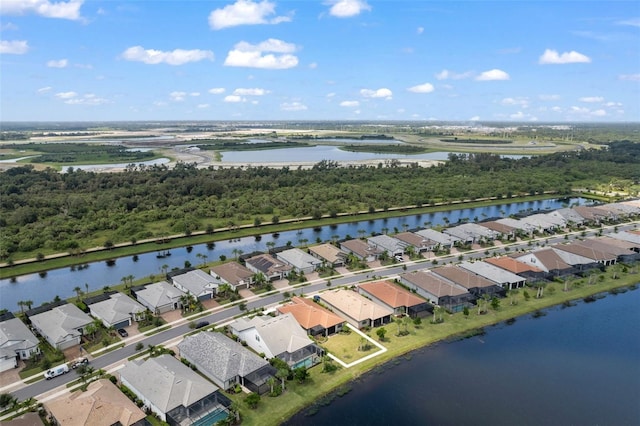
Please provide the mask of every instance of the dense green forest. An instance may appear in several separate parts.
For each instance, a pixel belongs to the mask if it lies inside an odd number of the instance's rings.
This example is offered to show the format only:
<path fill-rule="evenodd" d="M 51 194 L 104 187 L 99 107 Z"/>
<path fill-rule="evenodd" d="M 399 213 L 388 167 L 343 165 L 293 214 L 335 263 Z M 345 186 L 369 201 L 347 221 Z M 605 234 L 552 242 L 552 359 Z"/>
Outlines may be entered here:
<path fill-rule="evenodd" d="M 586 187 L 604 182 L 628 182 L 637 184 L 640 179 L 640 144 L 624 141 L 611 143 L 607 149 L 560 153 L 516 160 L 489 154 L 451 154 L 447 163 L 434 167 L 395 167 L 393 162 L 375 166 L 341 167 L 333 161 L 322 161 L 310 169 L 274 169 L 262 167 L 219 169 L 199 169 L 190 164 L 179 164 L 172 169 L 159 165 L 140 169 L 132 167 L 121 173 L 98 173 L 76 170 L 69 173 L 59 173 L 54 170 L 36 171 L 29 165 L 12 168 L 2 173 L 0 181 L 0 226 L 3 230 L 0 242 L 0 257 L 7 259 L 15 253 L 49 253 L 79 249 L 166 235 L 170 233 L 186 233 L 248 223 L 257 223 L 293 217 L 332 215 L 407 205 L 425 205 L 429 203 L 494 196 L 507 198 L 516 194 L 550 191 L 567 194 L 576 186 Z"/>
<path fill-rule="evenodd" d="M 32 163 L 81 163 L 85 162 L 100 163 L 108 163 L 116 161 L 125 162 L 133 162 L 146 160 L 156 156 L 153 152 L 136 150 L 132 150 L 120 145 L 91 144 L 83 143 L 29 143 L 27 144 L 12 144 L 4 145 L 3 148 L 7 149 L 31 151 L 42 153 L 33 157 L 30 161 Z"/>

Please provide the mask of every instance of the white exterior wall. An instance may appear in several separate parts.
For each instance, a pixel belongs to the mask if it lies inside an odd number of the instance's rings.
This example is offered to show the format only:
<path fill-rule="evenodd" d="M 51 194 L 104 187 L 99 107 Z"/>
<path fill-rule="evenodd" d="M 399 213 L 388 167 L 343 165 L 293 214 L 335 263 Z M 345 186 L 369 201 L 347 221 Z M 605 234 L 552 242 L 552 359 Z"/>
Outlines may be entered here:
<path fill-rule="evenodd" d="M 264 353 L 267 358 L 273 358 L 274 356 L 264 342 L 255 328 L 250 328 L 243 331 L 238 334 L 241 340 L 245 341 L 249 347 L 258 353 Z"/>
<path fill-rule="evenodd" d="M 15 357 L 11 358 L 6 358 L 0 359 L 0 372 L 3 372 L 14 368 L 17 367 L 17 362 Z"/>

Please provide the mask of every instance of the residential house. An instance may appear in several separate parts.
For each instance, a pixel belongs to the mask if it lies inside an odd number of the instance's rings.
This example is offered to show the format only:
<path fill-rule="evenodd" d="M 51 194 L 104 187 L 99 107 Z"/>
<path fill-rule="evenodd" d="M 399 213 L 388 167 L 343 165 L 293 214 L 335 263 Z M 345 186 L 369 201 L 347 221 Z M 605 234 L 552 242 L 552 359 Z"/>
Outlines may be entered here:
<path fill-rule="evenodd" d="M 565 226 L 571 227 L 572 226 L 581 226 L 584 222 L 584 218 L 579 214 L 572 208 L 561 208 L 548 213 L 549 216 L 554 216 L 565 221 Z"/>
<path fill-rule="evenodd" d="M 345 253 L 332 244 L 328 243 L 323 243 L 325 244 L 321 244 L 309 247 L 309 253 L 313 256 L 321 260 L 324 265 L 334 268 L 344 266 L 346 261 L 346 253 Z"/>
<path fill-rule="evenodd" d="M 622 231 L 608 235 L 613 238 L 631 243 L 636 245 L 636 246 L 640 245 L 640 232 L 628 231 Z"/>
<path fill-rule="evenodd" d="M 184 269 L 167 275 L 170 283 L 182 291 L 194 297 L 199 300 L 205 300 L 212 299 L 215 295 L 220 284 L 210 275 L 199 269 Z"/>
<path fill-rule="evenodd" d="M 408 247 L 413 247 L 416 253 L 420 253 L 429 251 L 433 251 L 437 247 L 438 243 L 413 232 L 402 232 L 395 235 L 393 237 L 408 244 Z"/>
<path fill-rule="evenodd" d="M 396 238 L 383 234 L 382 235 L 378 235 L 367 238 L 368 243 L 373 246 L 385 252 L 392 257 L 398 255 L 402 255 L 405 251 L 409 244 Z"/>
<path fill-rule="evenodd" d="M 215 266 L 210 269 L 210 275 L 217 280 L 221 280 L 223 284 L 227 284 L 236 291 L 240 289 L 247 289 L 254 282 L 254 272 L 237 262 L 231 261 Z"/>
<path fill-rule="evenodd" d="M 352 254 L 360 260 L 367 262 L 371 262 L 377 259 L 384 252 L 382 250 L 373 245 L 372 245 L 365 241 L 360 239 L 351 239 L 340 243 L 340 248 L 348 254 Z"/>
<path fill-rule="evenodd" d="M 45 409 L 54 420 L 56 425 L 63 426 L 111 426 L 115 425 L 128 426 L 147 426 L 146 414 L 133 402 L 126 396 L 109 379 L 99 379 L 88 384 L 86 391 L 78 390 L 71 393 L 65 393 L 52 400 L 45 402 Z"/>
<path fill-rule="evenodd" d="M 294 296 L 290 302 L 277 308 L 279 314 L 291 313 L 300 325 L 309 335 L 314 336 L 320 335 L 327 336 L 334 334 L 342 330 L 345 320 L 332 312 L 324 308 L 314 301 L 303 297 Z"/>
<path fill-rule="evenodd" d="M 178 346 L 180 356 L 196 367 L 199 371 L 224 391 L 230 389 L 239 384 L 256 393 L 263 394 L 269 390 L 268 379 L 276 375 L 276 370 L 265 360 L 240 344 L 222 333 L 216 332 L 204 331 L 186 337 Z"/>
<path fill-rule="evenodd" d="M 605 221 L 609 218 L 609 214 L 605 211 L 601 209 L 596 208 L 592 206 L 576 206 L 572 209 L 583 218 L 584 222 L 593 225 L 597 225 Z"/>
<path fill-rule="evenodd" d="M 224 411 L 231 404 L 230 400 L 219 392 L 217 387 L 169 354 L 164 354 L 157 357 L 145 359 L 136 359 L 128 362 L 118 371 L 121 383 L 134 393 L 144 404 L 163 421 L 173 426 L 192 424 L 197 420 L 212 413 Z"/>
<path fill-rule="evenodd" d="M 463 310 L 465 306 L 470 306 L 474 296 L 465 288 L 455 284 L 435 274 L 429 270 L 419 270 L 402 274 L 399 278 L 401 283 L 409 288 L 435 305 L 440 306 L 451 312 L 459 312 Z"/>
<path fill-rule="evenodd" d="M 292 314 L 288 313 L 274 317 L 268 316 L 242 317 L 233 322 L 229 326 L 235 335 L 236 335 L 257 353 L 263 353 L 267 359 L 278 358 L 284 361 L 293 369 L 300 367 L 308 368 L 320 362 L 322 355 L 324 351 L 311 340 Z"/>
<path fill-rule="evenodd" d="M 520 254 L 511 255 L 517 260 L 528 264 L 540 269 L 546 273 L 546 277 L 544 278 L 551 279 L 557 277 L 571 275 L 578 271 L 578 269 L 567 263 L 563 258 L 559 256 L 557 252 L 551 248 L 546 248 L 537 250 Z"/>
<path fill-rule="evenodd" d="M 362 295 L 381 305 L 393 310 L 394 315 L 407 315 L 413 317 L 429 315 L 433 310 L 431 305 L 422 298 L 417 296 L 411 292 L 389 281 L 378 281 L 361 284 L 358 287 L 358 292 Z"/>
<path fill-rule="evenodd" d="M 40 353 L 39 340 L 19 318 L 15 318 L 12 313 L 8 312 L 0 317 L 0 372 L 18 367 L 18 360 L 27 360 Z"/>
<path fill-rule="evenodd" d="M 459 264 L 460 267 L 488 279 L 488 280 L 492 281 L 502 288 L 507 289 L 514 289 L 524 287 L 526 283 L 526 279 L 523 277 L 493 265 L 490 263 L 482 261 L 473 262 L 465 261 Z"/>
<path fill-rule="evenodd" d="M 466 269 L 456 266 L 451 265 L 433 269 L 432 272 L 449 281 L 465 288 L 477 298 L 481 297 L 485 294 L 487 294 L 491 297 L 504 294 L 504 290 L 494 282 Z"/>
<path fill-rule="evenodd" d="M 603 244 L 623 250 L 629 251 L 633 252 L 633 255 L 625 254 L 618 254 L 618 260 L 622 262 L 634 261 L 635 260 L 640 260 L 640 243 L 635 243 L 616 238 L 609 236 L 604 236 L 594 239 L 602 244 Z"/>
<path fill-rule="evenodd" d="M 591 263 L 607 266 L 615 264 L 617 259 L 617 255 L 596 249 L 593 245 L 589 244 L 587 240 L 579 243 L 575 242 L 564 244 L 556 244 L 550 247 L 555 250 L 559 251 L 559 255 L 564 258 L 566 262 L 575 265 L 582 265 L 587 266 Z M 581 259 L 573 260 L 574 258 L 568 256 L 564 253 L 569 253 L 573 255 L 588 259 L 590 262 L 586 262 Z"/>
<path fill-rule="evenodd" d="M 497 233 L 496 238 L 497 239 L 501 238 L 514 239 L 516 235 L 517 229 L 513 227 L 499 222 L 495 220 L 489 221 L 479 223 L 478 225 L 482 226 L 491 230 Z"/>
<path fill-rule="evenodd" d="M 532 229 L 540 234 L 545 233 L 551 233 L 560 228 L 564 227 L 565 223 L 563 219 L 545 214 L 539 213 L 541 214 L 535 214 L 521 218 L 520 223 L 524 225 L 528 229 Z"/>
<path fill-rule="evenodd" d="M 526 278 L 528 282 L 537 282 L 545 279 L 546 274 L 545 271 L 534 266 L 520 261 L 514 258 L 507 256 L 502 256 L 500 257 L 494 257 L 485 259 L 486 262 L 510 272 Z"/>
<path fill-rule="evenodd" d="M 442 232 L 453 237 L 458 239 L 463 242 L 470 244 L 477 243 L 481 241 L 491 241 L 498 237 L 499 233 L 493 230 L 475 223 L 465 223 L 445 229 Z"/>
<path fill-rule="evenodd" d="M 14 417 L 10 420 L 6 420 L 2 422 L 2 426 L 43 426 L 45 425 L 37 412 L 26 412 L 16 417 Z"/>
<path fill-rule="evenodd" d="M 292 270 L 292 266 L 276 259 L 276 258 L 269 254 L 259 254 L 245 260 L 246 267 L 255 274 L 261 273 L 270 281 L 280 280 L 285 279 Z"/>
<path fill-rule="evenodd" d="M 617 261 L 631 261 L 640 260 L 640 253 L 633 249 L 636 247 L 630 243 L 612 238 L 604 237 L 600 237 L 598 238 L 592 238 L 582 241 L 575 241 L 576 244 L 595 251 L 609 254 L 611 256 L 615 256 Z"/>
<path fill-rule="evenodd" d="M 157 315 L 182 308 L 184 299 L 186 293 L 165 281 L 159 282 L 139 287 L 135 287 L 131 289 L 132 295 L 143 305 L 152 312 Z"/>
<path fill-rule="evenodd" d="M 415 233 L 427 239 L 434 241 L 437 245 L 435 250 L 440 249 L 452 249 L 456 243 L 460 242 L 460 239 L 437 231 L 432 229 L 425 229 L 417 231 Z"/>
<path fill-rule="evenodd" d="M 29 315 L 29 312 L 26 313 L 34 329 L 55 348 L 61 350 L 67 349 L 81 343 L 81 338 L 87 326 L 93 322 L 92 318 L 83 312 L 74 304 L 65 303 L 34 315 Z M 42 311 L 44 307 L 38 309 L 38 311 Z"/>
<path fill-rule="evenodd" d="M 522 233 L 526 235 L 532 236 L 534 232 L 538 231 L 535 225 L 525 223 L 520 220 L 511 218 L 503 218 L 496 220 L 496 222 L 510 227 L 518 230 L 517 234 Z"/>
<path fill-rule="evenodd" d="M 104 300 L 93 303 L 89 303 L 85 300 L 90 311 L 91 316 L 95 318 L 100 319 L 106 328 L 112 327 L 116 329 L 123 328 L 130 326 L 134 321 L 138 321 L 144 318 L 146 310 L 145 306 L 122 293 L 114 292 L 104 296 L 108 296 Z"/>
<path fill-rule="evenodd" d="M 335 313 L 343 318 L 352 325 L 359 329 L 366 327 L 377 327 L 389 323 L 393 314 L 392 310 L 386 307 L 380 305 L 362 296 L 354 291 L 349 290 L 339 289 L 339 290 L 323 292 L 318 297 L 324 303 Z"/>
<path fill-rule="evenodd" d="M 292 248 L 277 253 L 275 258 L 285 263 L 292 266 L 293 269 L 299 273 L 304 273 L 304 274 L 313 272 L 316 268 L 322 264 L 322 261 L 298 248 Z"/>

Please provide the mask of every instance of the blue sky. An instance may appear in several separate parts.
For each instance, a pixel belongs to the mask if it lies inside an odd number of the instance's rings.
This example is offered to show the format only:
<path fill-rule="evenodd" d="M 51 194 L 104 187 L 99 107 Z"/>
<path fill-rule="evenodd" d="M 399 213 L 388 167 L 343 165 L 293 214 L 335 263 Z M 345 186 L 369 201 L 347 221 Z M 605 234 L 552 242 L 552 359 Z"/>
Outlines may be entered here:
<path fill-rule="evenodd" d="M 543 122 L 591 121 L 640 121 L 640 1 L 424 1 L 322 0 L 276 1 L 261 0 L 199 1 L 0 0 L 0 46 L 1 120 L 6 121 L 215 120 L 427 120 Z"/>

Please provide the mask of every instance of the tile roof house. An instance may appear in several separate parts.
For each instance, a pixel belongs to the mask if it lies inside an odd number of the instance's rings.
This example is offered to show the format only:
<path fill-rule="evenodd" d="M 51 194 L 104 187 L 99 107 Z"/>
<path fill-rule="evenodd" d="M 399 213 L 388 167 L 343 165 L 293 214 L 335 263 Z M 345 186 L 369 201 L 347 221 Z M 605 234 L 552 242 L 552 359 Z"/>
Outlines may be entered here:
<path fill-rule="evenodd" d="M 559 252 L 558 254 L 565 259 L 566 263 L 586 265 L 588 263 L 579 260 L 575 263 L 568 261 L 569 258 L 563 253 L 568 253 L 588 259 L 592 262 L 601 264 L 606 266 L 616 264 L 617 256 L 614 254 L 602 251 L 589 244 L 588 240 L 578 243 L 556 244 L 551 247 Z"/>
<path fill-rule="evenodd" d="M 172 356 L 168 354 L 164 354 L 157 357 L 129 361 L 118 371 L 121 383 L 129 389 L 154 413 L 163 421 L 172 425 L 191 424 L 197 419 L 217 410 L 221 410 L 230 405 L 229 400 L 218 392 L 218 388 Z"/>
<path fill-rule="evenodd" d="M 256 316 L 252 318 L 242 317 L 228 325 L 235 334 L 257 353 L 264 353 L 267 359 L 278 358 L 286 362 L 293 369 L 300 367 L 308 368 L 320 362 L 323 350 L 313 343 L 305 331 L 290 313 L 274 316 Z"/>
<path fill-rule="evenodd" d="M 40 353 L 39 344 L 38 339 L 19 318 L 15 318 L 11 312 L 2 316 L 0 324 L 0 372 L 18 367 L 18 359 L 25 360 L 30 359 L 32 356 Z"/>
<path fill-rule="evenodd" d="M 14 417 L 10 420 L 6 420 L 2 422 L 2 426 L 45 426 L 42 420 L 37 412 L 26 412 L 16 417 Z"/>
<path fill-rule="evenodd" d="M 528 228 L 532 228 L 536 231 L 540 233 L 548 232 L 552 232 L 560 228 L 564 227 L 564 220 L 560 218 L 541 213 L 539 214 L 534 214 L 529 216 L 523 217 L 519 222 Z"/>
<path fill-rule="evenodd" d="M 193 296 L 199 300 L 203 300 L 212 299 L 216 293 L 221 282 L 216 281 L 212 276 L 199 269 L 193 270 L 183 270 L 179 271 L 175 274 L 169 273 L 168 276 L 170 283 L 182 291 Z"/>
<path fill-rule="evenodd" d="M 439 245 L 441 249 L 452 248 L 461 239 L 437 231 L 432 229 L 425 229 L 423 230 L 416 231 L 417 234 L 423 237 L 435 241 Z"/>
<path fill-rule="evenodd" d="M 122 293 L 115 292 L 109 295 L 107 299 L 96 303 L 88 304 L 91 316 L 95 318 L 100 319 L 106 328 L 113 327 L 117 329 L 127 327 L 132 325 L 133 321 L 137 321 L 143 318 L 147 308 L 138 302 Z"/>
<path fill-rule="evenodd" d="M 505 270 L 521 276 L 528 279 L 526 281 L 534 282 L 539 281 L 545 278 L 546 272 L 532 265 L 520 261 L 514 258 L 507 256 L 487 258 L 484 261 Z"/>
<path fill-rule="evenodd" d="M 514 254 L 513 257 L 517 260 L 529 264 L 546 272 L 546 278 L 551 279 L 562 276 L 570 275 L 578 271 L 577 269 L 567 263 L 551 248 L 543 248 L 545 249 L 536 250 L 531 252 L 527 252 L 523 254 Z"/>
<path fill-rule="evenodd" d="M 359 293 L 369 298 L 379 304 L 393 310 L 395 315 L 408 315 L 412 317 L 421 316 L 425 316 L 432 312 L 432 308 L 430 304 L 420 297 L 405 289 L 389 281 L 378 281 L 361 284 L 358 287 Z"/>
<path fill-rule="evenodd" d="M 227 390 L 239 384 L 257 393 L 262 394 L 269 390 L 268 379 L 274 376 L 276 371 L 267 361 L 234 340 L 219 332 L 204 331 L 186 337 L 178 346 L 180 356 L 195 366 L 198 370 L 223 390 Z"/>
<path fill-rule="evenodd" d="M 625 260 L 629 261 L 638 260 L 640 257 L 638 252 L 634 251 L 634 245 L 630 243 L 605 237 L 600 237 L 598 238 L 592 238 L 582 241 L 576 241 L 576 244 L 583 246 L 589 249 L 593 249 L 610 255 L 621 261 Z"/>
<path fill-rule="evenodd" d="M 292 266 L 276 259 L 276 258 L 269 254 L 260 254 L 246 259 L 245 264 L 248 269 L 254 273 L 261 273 L 270 281 L 285 279 L 292 270 Z"/>
<path fill-rule="evenodd" d="M 329 266 L 333 267 L 337 267 L 344 266 L 346 258 L 346 253 L 345 253 L 332 244 L 327 243 L 309 247 L 309 253 L 313 256 L 323 261 L 323 263 Z"/>
<path fill-rule="evenodd" d="M 292 266 L 297 271 L 303 273 L 312 273 L 316 268 L 322 264 L 322 261 L 298 248 L 292 248 L 277 253 L 275 258 Z"/>
<path fill-rule="evenodd" d="M 114 425 L 129 426 L 147 426 L 146 414 L 133 402 L 126 396 L 108 379 L 100 379 L 90 383 L 85 391 L 78 390 L 72 393 L 67 393 L 45 403 L 45 408 L 55 420 L 58 426 L 110 426 Z"/>
<path fill-rule="evenodd" d="M 231 261 L 210 268 L 210 275 L 231 286 L 235 290 L 248 288 L 253 282 L 254 272 L 237 262 Z"/>
<path fill-rule="evenodd" d="M 515 237 L 517 229 L 511 226 L 495 221 L 488 221 L 486 222 L 482 222 L 477 225 L 479 225 L 489 229 L 498 233 L 497 238 L 501 235 L 508 238 L 512 238 Z"/>
<path fill-rule="evenodd" d="M 323 292 L 319 295 L 319 299 L 329 307 L 334 312 L 358 329 L 365 327 L 376 327 L 390 322 L 393 311 L 370 300 L 353 291 L 349 290 L 339 289 L 339 290 Z"/>
<path fill-rule="evenodd" d="M 472 262 L 464 261 L 459 264 L 460 267 L 490 280 L 496 283 L 501 287 L 507 289 L 512 289 L 524 287 L 526 283 L 526 279 L 523 277 L 498 267 L 487 262 L 481 261 Z"/>
<path fill-rule="evenodd" d="M 402 255 L 408 246 L 409 244 L 405 242 L 390 236 L 383 234 L 382 235 L 378 235 L 367 238 L 368 243 L 373 246 L 381 250 L 387 252 L 391 256 Z"/>
<path fill-rule="evenodd" d="M 394 235 L 395 238 L 406 243 L 410 246 L 414 247 L 416 253 L 419 253 L 427 251 L 432 251 L 437 247 L 438 243 L 413 232 L 402 232 Z"/>
<path fill-rule="evenodd" d="M 605 220 L 607 220 L 609 216 L 607 212 L 601 209 L 596 208 L 591 206 L 576 206 L 572 209 L 583 218 L 585 222 L 594 224 L 598 224 Z"/>
<path fill-rule="evenodd" d="M 402 274 L 399 278 L 401 283 L 428 300 L 433 304 L 443 307 L 451 312 L 459 312 L 463 310 L 465 306 L 469 306 L 474 298 L 472 294 L 465 288 L 455 284 L 435 274 L 430 270 L 419 270 Z"/>
<path fill-rule="evenodd" d="M 62 350 L 72 347 L 81 343 L 81 338 L 86 327 L 93 322 L 92 318 L 80 310 L 76 305 L 67 303 L 54 307 L 51 309 L 35 315 L 29 316 L 33 328 L 55 348 Z"/>
<path fill-rule="evenodd" d="M 357 258 L 366 262 L 370 262 L 375 260 L 384 252 L 382 250 L 373 245 L 372 245 L 365 241 L 360 239 L 352 239 L 340 243 L 340 248 L 347 253 L 351 253 L 357 257 Z"/>
<path fill-rule="evenodd" d="M 435 268 L 432 272 L 449 281 L 465 288 L 476 297 L 480 297 L 485 294 L 493 295 L 504 294 L 504 290 L 494 282 L 482 276 L 461 267 L 452 265 Z"/>
<path fill-rule="evenodd" d="M 640 233 L 637 233 L 632 231 L 626 232 L 628 231 L 621 231 L 616 233 L 610 234 L 608 236 L 613 238 L 631 243 L 638 245 L 640 245 Z"/>
<path fill-rule="evenodd" d="M 342 330 L 345 320 L 332 312 L 324 308 L 317 303 L 307 298 L 295 296 L 291 300 L 291 302 L 276 308 L 280 314 L 290 313 L 307 333 L 313 336 L 320 335 L 326 336 L 331 335 Z"/>
<path fill-rule="evenodd" d="M 131 288 L 132 293 L 137 300 L 148 309 L 157 315 L 181 308 L 183 299 L 186 293 L 165 281 L 155 283 L 140 287 Z"/>

